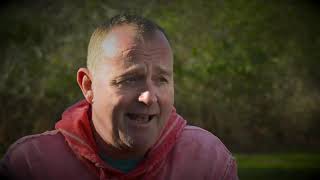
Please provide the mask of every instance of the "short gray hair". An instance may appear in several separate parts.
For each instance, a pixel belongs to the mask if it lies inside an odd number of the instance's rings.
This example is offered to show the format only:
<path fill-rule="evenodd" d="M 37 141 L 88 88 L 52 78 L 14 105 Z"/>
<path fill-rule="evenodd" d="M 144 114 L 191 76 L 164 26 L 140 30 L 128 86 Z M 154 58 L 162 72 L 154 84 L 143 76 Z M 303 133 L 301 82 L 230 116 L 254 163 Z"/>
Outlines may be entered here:
<path fill-rule="evenodd" d="M 122 13 L 113 17 L 108 21 L 97 27 L 93 33 L 90 39 L 89 46 L 88 44 L 87 65 L 88 69 L 93 72 L 96 68 L 96 65 L 98 61 L 103 57 L 101 57 L 102 53 L 102 49 L 101 46 L 102 42 L 107 35 L 109 31 L 115 27 L 127 24 L 132 25 L 136 27 L 138 31 L 138 33 L 144 36 L 149 36 L 153 34 L 154 32 L 158 30 L 162 32 L 167 39 L 168 40 L 167 36 L 164 30 L 158 25 L 150 20 L 138 15 L 130 14 L 126 13 Z"/>

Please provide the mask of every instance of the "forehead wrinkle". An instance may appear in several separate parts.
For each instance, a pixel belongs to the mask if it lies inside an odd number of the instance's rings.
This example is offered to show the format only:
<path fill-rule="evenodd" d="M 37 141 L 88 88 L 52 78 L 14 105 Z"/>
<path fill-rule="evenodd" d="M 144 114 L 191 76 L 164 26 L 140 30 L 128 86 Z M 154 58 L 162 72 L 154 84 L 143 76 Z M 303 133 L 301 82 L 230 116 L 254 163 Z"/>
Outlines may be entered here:
<path fill-rule="evenodd" d="M 143 65 L 139 64 L 136 64 L 132 65 L 127 68 L 122 72 L 120 76 L 121 76 L 134 73 L 141 72 L 146 72 L 146 67 Z"/>
<path fill-rule="evenodd" d="M 124 50 L 122 54 L 122 65 L 127 68 L 137 63 L 136 60 L 141 59 L 149 61 L 155 61 L 161 58 L 162 58 L 162 54 L 158 54 L 164 51 L 162 50 L 167 50 L 164 48 L 158 49 L 160 48 L 153 49 L 153 52 L 147 53 L 144 50 L 132 48 L 130 48 L 125 50 Z M 168 67 L 162 64 L 162 61 L 159 61 L 159 64 L 154 64 L 155 71 L 168 76 L 170 76 L 173 74 L 172 70 L 173 72 L 172 66 Z M 156 52 L 156 54 L 152 54 L 155 52 Z M 145 64 L 146 66 L 146 62 L 142 64 Z"/>
<path fill-rule="evenodd" d="M 130 56 L 139 55 L 148 56 L 150 57 L 158 54 L 163 52 L 167 52 L 168 50 L 165 48 L 156 48 L 144 50 L 142 50 L 139 48 L 129 48 L 124 50 L 123 51 L 122 49 L 121 54 L 124 58 L 126 56 Z"/>
<path fill-rule="evenodd" d="M 138 46 L 137 42 L 133 41 L 134 42 L 125 42 L 115 35 L 111 34 L 106 37 L 101 44 L 102 52 L 103 50 L 103 55 L 107 57 L 117 57 L 122 55 L 124 50 L 125 51 L 134 48 L 135 48 Z M 126 48 L 128 49 L 120 50 L 122 49 L 121 47 L 125 44 L 125 46 L 128 46 L 132 48 Z"/>
<path fill-rule="evenodd" d="M 151 56 L 151 55 L 146 53 L 142 50 L 135 48 L 128 48 L 130 49 L 126 49 L 122 51 L 121 52 L 122 56 L 124 57 L 128 57 L 128 56 L 130 57 L 138 54 L 140 55 L 147 56 Z"/>

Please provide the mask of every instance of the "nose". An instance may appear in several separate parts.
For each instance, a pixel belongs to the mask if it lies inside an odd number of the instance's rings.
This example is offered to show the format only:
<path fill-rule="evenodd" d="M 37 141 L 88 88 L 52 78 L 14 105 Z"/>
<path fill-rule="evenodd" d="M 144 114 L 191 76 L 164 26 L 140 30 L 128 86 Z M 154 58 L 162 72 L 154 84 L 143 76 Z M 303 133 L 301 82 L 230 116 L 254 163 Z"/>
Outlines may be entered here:
<path fill-rule="evenodd" d="M 157 98 L 155 94 L 150 92 L 149 90 L 142 92 L 139 97 L 139 99 L 138 97 L 139 102 L 143 103 L 148 106 L 152 105 L 153 103 L 157 102 Z"/>

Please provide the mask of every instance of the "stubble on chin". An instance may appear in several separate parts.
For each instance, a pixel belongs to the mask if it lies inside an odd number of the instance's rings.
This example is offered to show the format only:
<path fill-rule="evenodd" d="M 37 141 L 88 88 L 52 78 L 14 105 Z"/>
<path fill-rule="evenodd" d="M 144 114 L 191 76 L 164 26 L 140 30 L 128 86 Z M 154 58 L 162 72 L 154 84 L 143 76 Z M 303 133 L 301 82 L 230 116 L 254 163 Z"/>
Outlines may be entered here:
<path fill-rule="evenodd" d="M 114 129 L 113 137 L 115 145 L 118 149 L 127 150 L 133 148 L 133 142 L 134 144 L 133 138 L 129 136 L 129 131 L 127 123 L 124 117 L 121 122 L 116 124 L 117 127 L 114 127 L 113 131 Z"/>

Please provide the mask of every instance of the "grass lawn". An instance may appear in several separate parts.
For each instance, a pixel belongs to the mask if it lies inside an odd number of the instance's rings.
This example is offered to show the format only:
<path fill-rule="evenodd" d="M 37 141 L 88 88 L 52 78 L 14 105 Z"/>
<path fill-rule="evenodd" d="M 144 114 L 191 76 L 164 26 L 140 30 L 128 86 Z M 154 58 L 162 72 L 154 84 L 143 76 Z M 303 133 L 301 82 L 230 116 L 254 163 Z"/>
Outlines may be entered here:
<path fill-rule="evenodd" d="M 289 153 L 287 154 L 235 154 L 237 160 L 238 166 L 238 173 L 241 180 L 273 180 L 282 179 L 298 180 L 320 179 L 320 154 L 309 154 L 303 153 L 299 154 L 295 153 Z"/>

